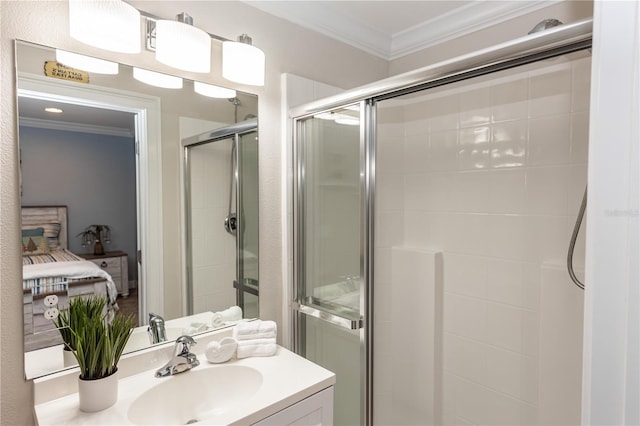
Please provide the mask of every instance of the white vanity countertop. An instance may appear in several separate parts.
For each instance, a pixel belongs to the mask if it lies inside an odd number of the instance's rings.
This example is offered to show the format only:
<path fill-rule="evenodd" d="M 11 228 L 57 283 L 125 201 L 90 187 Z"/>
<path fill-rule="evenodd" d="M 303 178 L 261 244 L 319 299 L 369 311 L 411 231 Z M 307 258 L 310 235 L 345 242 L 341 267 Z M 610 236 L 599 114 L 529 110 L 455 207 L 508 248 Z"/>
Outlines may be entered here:
<path fill-rule="evenodd" d="M 215 416 L 215 424 L 240 425 L 249 425 L 269 416 L 297 402 L 333 385 L 335 381 L 335 374 L 279 346 L 276 355 L 269 357 L 253 357 L 241 359 L 235 359 L 223 364 L 209 364 L 203 354 L 199 356 L 201 365 L 180 375 L 188 375 L 198 370 L 219 368 L 229 365 L 252 367 L 261 373 L 263 381 L 258 391 L 230 409 Z M 128 417 L 128 411 L 135 399 L 145 391 L 164 380 L 171 380 L 173 377 L 161 378 L 154 378 L 154 369 L 120 379 L 118 401 L 115 405 L 105 410 L 95 413 L 80 412 L 78 408 L 78 394 L 73 394 L 36 405 L 35 410 L 36 420 L 39 425 L 75 424 L 80 425 L 121 425 L 132 424 Z M 158 401 L 158 404 L 170 404 L 172 401 Z M 207 424 L 205 418 L 200 424 Z M 211 386 L 218 385 L 212 381 Z"/>

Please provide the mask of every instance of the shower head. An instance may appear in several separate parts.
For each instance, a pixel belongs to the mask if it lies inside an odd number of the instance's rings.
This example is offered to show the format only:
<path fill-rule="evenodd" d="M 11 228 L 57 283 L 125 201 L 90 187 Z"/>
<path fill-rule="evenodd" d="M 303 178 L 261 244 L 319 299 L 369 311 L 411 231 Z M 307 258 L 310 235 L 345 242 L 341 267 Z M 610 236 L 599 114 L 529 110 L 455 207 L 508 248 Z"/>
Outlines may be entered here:
<path fill-rule="evenodd" d="M 550 18 L 542 21 L 537 24 L 530 30 L 528 34 L 532 34 L 538 32 L 543 31 L 550 28 L 561 25 L 564 23 L 554 18 Z"/>

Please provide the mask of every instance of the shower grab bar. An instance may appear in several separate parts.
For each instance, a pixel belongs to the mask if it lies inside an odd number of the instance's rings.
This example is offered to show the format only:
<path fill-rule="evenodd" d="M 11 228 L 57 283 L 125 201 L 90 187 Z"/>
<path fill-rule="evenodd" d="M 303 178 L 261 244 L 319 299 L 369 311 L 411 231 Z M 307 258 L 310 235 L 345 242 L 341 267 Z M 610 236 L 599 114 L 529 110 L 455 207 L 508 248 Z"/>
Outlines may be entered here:
<path fill-rule="evenodd" d="M 306 305 L 296 302 L 292 302 L 292 306 L 293 310 L 319 319 L 350 330 L 357 330 L 364 327 L 364 322 L 363 318 L 355 319 L 350 319 L 325 311 Z"/>

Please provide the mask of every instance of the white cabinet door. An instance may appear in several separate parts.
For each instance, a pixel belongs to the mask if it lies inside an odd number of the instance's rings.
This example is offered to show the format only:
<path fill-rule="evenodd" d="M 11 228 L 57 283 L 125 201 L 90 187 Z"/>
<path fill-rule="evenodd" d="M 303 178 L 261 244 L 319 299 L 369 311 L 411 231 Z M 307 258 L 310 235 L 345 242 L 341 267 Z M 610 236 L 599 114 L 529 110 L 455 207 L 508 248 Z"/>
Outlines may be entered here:
<path fill-rule="evenodd" d="M 278 412 L 254 424 L 254 426 L 333 426 L 333 386 L 332 386 Z"/>

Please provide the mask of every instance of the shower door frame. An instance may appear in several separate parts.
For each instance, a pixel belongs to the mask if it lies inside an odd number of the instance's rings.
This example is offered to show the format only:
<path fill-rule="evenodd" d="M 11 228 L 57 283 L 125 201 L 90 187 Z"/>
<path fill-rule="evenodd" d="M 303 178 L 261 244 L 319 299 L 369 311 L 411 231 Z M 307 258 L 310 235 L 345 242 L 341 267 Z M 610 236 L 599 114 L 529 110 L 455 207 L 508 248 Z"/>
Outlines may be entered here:
<path fill-rule="evenodd" d="M 305 181 L 303 158 L 299 156 L 299 148 L 302 142 L 303 121 L 315 115 L 346 107 L 351 104 L 360 103 L 363 118 L 360 129 L 361 147 L 364 158 L 364 177 L 361 189 L 366 200 L 362 218 L 364 233 L 364 270 L 361 300 L 361 320 L 363 327 L 361 331 L 361 351 L 363 364 L 361 368 L 363 379 L 361 383 L 363 398 L 361 418 L 365 425 L 373 425 L 373 313 L 373 307 L 375 196 L 376 103 L 380 101 L 453 83 L 591 48 L 593 19 L 585 19 L 574 23 L 562 25 L 438 63 L 354 89 L 341 94 L 305 104 L 290 110 L 293 140 L 293 248 L 293 277 L 292 324 L 295 351 L 299 352 L 301 346 L 298 319 L 301 314 L 310 314 L 300 309 L 299 290 L 304 284 L 304 232 L 302 217 L 304 197 L 303 189 Z M 323 319 L 322 312 L 316 312 L 314 316 Z"/>
<path fill-rule="evenodd" d="M 257 117 L 245 121 L 186 138 L 182 140 L 183 157 L 184 205 L 184 219 L 185 229 L 183 242 L 185 249 L 185 297 L 186 315 L 194 315 L 193 300 L 193 275 L 190 261 L 193 255 L 191 248 L 191 239 L 192 225 L 189 219 L 189 210 L 191 203 L 189 179 L 190 165 L 190 154 L 189 149 L 202 145 L 231 139 L 236 153 L 236 159 L 233 166 L 233 183 L 236 193 L 236 212 L 242 212 L 241 184 L 238 171 L 240 159 L 239 146 L 241 136 L 254 132 L 258 133 L 258 126 Z M 242 238 L 236 233 L 236 280 L 232 283 L 236 291 L 236 303 L 244 309 L 244 291 L 259 297 L 259 290 L 246 286 L 239 278 L 243 269 L 242 244 Z M 240 229 L 240 217 L 237 217 L 236 229 Z"/>

